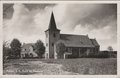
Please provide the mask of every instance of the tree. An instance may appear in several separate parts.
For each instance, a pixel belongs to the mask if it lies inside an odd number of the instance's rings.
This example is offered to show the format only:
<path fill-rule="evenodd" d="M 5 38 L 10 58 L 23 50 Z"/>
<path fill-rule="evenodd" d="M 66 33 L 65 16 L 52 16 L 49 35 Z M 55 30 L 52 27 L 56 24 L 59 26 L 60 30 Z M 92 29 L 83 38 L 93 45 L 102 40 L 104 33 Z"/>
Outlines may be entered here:
<path fill-rule="evenodd" d="M 45 47 L 42 41 L 41 40 L 37 40 L 37 42 L 35 44 L 35 51 L 38 55 L 41 59 L 42 57 L 45 52 Z"/>
<path fill-rule="evenodd" d="M 21 48 L 21 44 L 19 40 L 17 39 L 13 39 L 10 45 L 11 47 L 11 49 L 12 53 L 11 51 L 12 58 L 19 58 L 20 56 Z"/>
<path fill-rule="evenodd" d="M 112 46 L 108 46 L 109 56 L 112 57 L 112 54 L 113 50 Z"/>
<path fill-rule="evenodd" d="M 113 50 L 112 46 L 108 46 L 108 51 L 110 52 L 114 51 Z"/>
<path fill-rule="evenodd" d="M 59 42 L 61 43 L 56 44 L 56 48 L 57 58 L 63 58 L 64 54 L 66 50 L 66 48 L 64 44 L 65 43 Z"/>
<path fill-rule="evenodd" d="M 10 58 L 11 49 L 9 48 L 7 44 L 8 44 L 6 40 L 6 43 L 4 40 L 3 45 L 3 61 L 5 61 L 9 56 Z"/>

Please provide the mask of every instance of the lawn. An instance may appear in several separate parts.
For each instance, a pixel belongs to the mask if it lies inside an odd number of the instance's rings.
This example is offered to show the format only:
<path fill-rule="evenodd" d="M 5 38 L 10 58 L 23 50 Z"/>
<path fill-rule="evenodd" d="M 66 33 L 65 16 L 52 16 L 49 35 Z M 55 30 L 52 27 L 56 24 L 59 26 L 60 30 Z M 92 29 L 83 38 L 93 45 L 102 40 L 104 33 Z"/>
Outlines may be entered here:
<path fill-rule="evenodd" d="M 47 75 L 51 74 L 56 75 L 61 75 L 59 74 L 63 75 L 66 74 L 70 75 L 74 75 L 78 74 L 83 75 L 83 74 L 88 75 L 116 75 L 117 73 L 117 59 L 115 58 L 106 58 L 102 59 L 90 58 L 80 58 L 78 59 L 57 59 L 59 60 L 51 59 L 46 60 L 44 59 L 27 59 L 21 60 L 23 59 L 13 60 L 9 60 L 5 63 L 4 64 L 4 68 L 3 72 L 4 76 L 6 74 L 18 74 L 22 75 L 26 74 L 24 75 L 33 74 L 38 74 Z M 28 70 L 32 71 L 32 73 L 27 71 L 28 72 L 24 71 L 20 72 L 21 71 L 17 72 L 9 72 L 13 70 Z M 33 71 L 31 70 L 37 70 L 37 72 Z"/>
<path fill-rule="evenodd" d="M 116 74 L 117 74 L 117 60 L 114 58 L 108 58 L 102 59 L 88 58 L 82 58 L 80 59 L 69 59 L 65 60 L 67 59 L 63 60 L 64 59 L 56 60 L 42 60 L 45 62 L 49 63 L 53 63 L 62 64 L 63 65 L 63 69 L 66 71 L 73 72 L 81 74 L 106 74 L 104 75 L 109 74 L 113 74 L 111 75 Z"/>

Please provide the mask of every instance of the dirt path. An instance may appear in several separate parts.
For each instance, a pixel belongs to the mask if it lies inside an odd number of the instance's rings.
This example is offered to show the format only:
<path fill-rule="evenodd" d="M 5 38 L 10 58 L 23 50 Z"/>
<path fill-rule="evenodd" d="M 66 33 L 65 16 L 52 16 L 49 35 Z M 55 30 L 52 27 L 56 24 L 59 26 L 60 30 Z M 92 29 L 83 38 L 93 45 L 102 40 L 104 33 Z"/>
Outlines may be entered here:
<path fill-rule="evenodd" d="M 45 63 L 41 62 L 37 63 L 39 62 L 32 62 L 30 63 L 36 65 L 40 66 L 41 64 L 42 68 L 40 69 L 39 69 L 41 73 L 36 73 L 39 74 L 43 74 L 56 75 L 69 75 L 67 74 L 72 75 L 77 73 L 68 72 L 63 70 L 62 68 L 63 66 L 59 64 Z"/>
<path fill-rule="evenodd" d="M 13 74 L 28 75 L 32 75 L 30 74 L 35 75 L 75 75 L 78 73 L 68 72 L 63 70 L 62 68 L 63 66 L 59 64 L 44 63 L 41 61 L 28 61 L 30 62 L 19 63 L 15 64 L 17 63 L 13 63 L 9 64 L 11 63 L 6 64 L 7 67 L 4 69 L 3 73 L 6 74 L 12 74 L 13 76 Z"/>

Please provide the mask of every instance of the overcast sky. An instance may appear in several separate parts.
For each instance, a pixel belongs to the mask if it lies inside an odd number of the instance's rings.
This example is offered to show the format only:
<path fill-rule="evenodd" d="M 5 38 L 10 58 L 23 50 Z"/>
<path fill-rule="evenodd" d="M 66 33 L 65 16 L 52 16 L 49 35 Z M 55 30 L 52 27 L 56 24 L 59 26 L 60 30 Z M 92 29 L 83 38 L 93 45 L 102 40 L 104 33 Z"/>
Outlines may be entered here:
<path fill-rule="evenodd" d="M 57 26 L 61 31 L 61 33 L 68 34 L 88 35 L 91 38 L 96 38 L 99 44 L 100 44 L 101 50 L 106 50 L 108 46 L 112 46 L 115 51 L 117 48 L 117 5 L 115 4 L 62 4 L 64 3 L 58 4 L 22 4 L 18 3 L 20 4 L 4 4 L 3 10 L 4 10 L 3 14 L 4 14 L 3 28 L 4 34 L 4 40 L 7 41 L 9 40 L 10 41 L 14 38 L 18 38 L 23 44 L 23 42 L 28 43 L 36 42 L 36 40 L 41 39 L 44 43 L 45 41 L 45 32 L 44 32 L 48 27 L 49 22 L 51 13 L 53 10 Z"/>

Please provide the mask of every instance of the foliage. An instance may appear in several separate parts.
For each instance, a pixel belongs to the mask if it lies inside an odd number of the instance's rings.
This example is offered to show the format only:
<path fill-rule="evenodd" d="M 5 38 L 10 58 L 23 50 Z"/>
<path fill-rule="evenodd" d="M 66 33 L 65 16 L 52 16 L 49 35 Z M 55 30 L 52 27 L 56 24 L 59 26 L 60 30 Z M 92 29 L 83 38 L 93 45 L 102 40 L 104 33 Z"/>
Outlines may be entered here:
<path fill-rule="evenodd" d="M 117 74 L 117 59 L 115 58 L 110 59 L 108 58 L 102 58 L 104 59 L 98 58 L 82 58 L 78 59 L 59 59 L 57 60 L 53 59 L 45 60 L 43 61 L 49 63 L 50 61 L 50 63 L 63 65 L 63 69 L 66 71 L 71 72 L 82 74 L 86 74 L 90 75 L 90 74 L 94 75 L 98 75 L 102 74 L 100 75 L 106 74 L 104 75 L 108 74 L 106 75 L 113 74 Z"/>
<path fill-rule="evenodd" d="M 65 45 L 63 44 L 65 43 L 58 43 L 56 46 L 56 51 L 58 58 L 62 58 L 64 53 L 65 53 L 66 49 Z"/>
<path fill-rule="evenodd" d="M 109 52 L 113 51 L 113 50 L 112 46 L 108 46 L 108 50 Z"/>
<path fill-rule="evenodd" d="M 7 42 L 3 42 L 3 60 L 6 60 L 9 56 L 10 58 L 11 49 L 7 46 Z"/>
<path fill-rule="evenodd" d="M 105 51 L 103 52 L 99 52 L 93 55 L 89 55 L 88 58 L 108 58 L 109 57 L 109 53 Z"/>
<path fill-rule="evenodd" d="M 94 53 L 96 54 L 91 53 L 88 55 L 84 55 L 80 58 L 109 58 L 109 54 L 108 51 L 101 51 L 97 53 Z"/>
<path fill-rule="evenodd" d="M 112 59 L 106 58 L 102 59 L 98 58 L 100 59 L 92 58 L 81 58 L 79 59 L 56 59 L 58 60 L 54 59 L 47 59 L 49 60 L 43 59 L 25 59 L 17 60 L 19 59 L 15 60 L 17 59 L 10 60 L 3 64 L 3 74 L 6 75 L 10 74 L 25 75 L 25 74 L 28 75 L 35 74 L 52 75 L 73 75 L 73 73 L 79 74 L 82 75 L 86 75 L 84 74 L 91 75 L 117 75 L 117 59 L 115 58 L 110 58 Z M 31 72 L 33 73 L 29 72 L 8 72 L 12 70 L 17 70 L 15 69 L 24 70 L 31 70 L 29 71 L 37 69 L 42 70 L 39 72 Z M 61 73 L 61 69 L 63 69 L 63 70 Z M 8 71 L 7 71 L 5 70 L 10 70 Z M 10 66 L 15 66 L 13 67 Z M 60 67 L 59 69 L 57 68 Z M 42 71 L 44 72 L 41 72 Z"/>
<path fill-rule="evenodd" d="M 12 50 L 11 55 L 13 58 L 19 58 L 20 56 L 21 48 L 21 44 L 19 40 L 17 39 L 13 39 L 10 45 L 11 47 L 11 52 Z"/>
<path fill-rule="evenodd" d="M 45 52 L 45 47 L 42 41 L 41 40 L 37 40 L 37 42 L 35 44 L 35 51 L 38 55 L 41 59 L 42 57 Z"/>
<path fill-rule="evenodd" d="M 108 46 L 109 56 L 109 57 L 113 57 L 113 50 L 112 46 Z"/>

